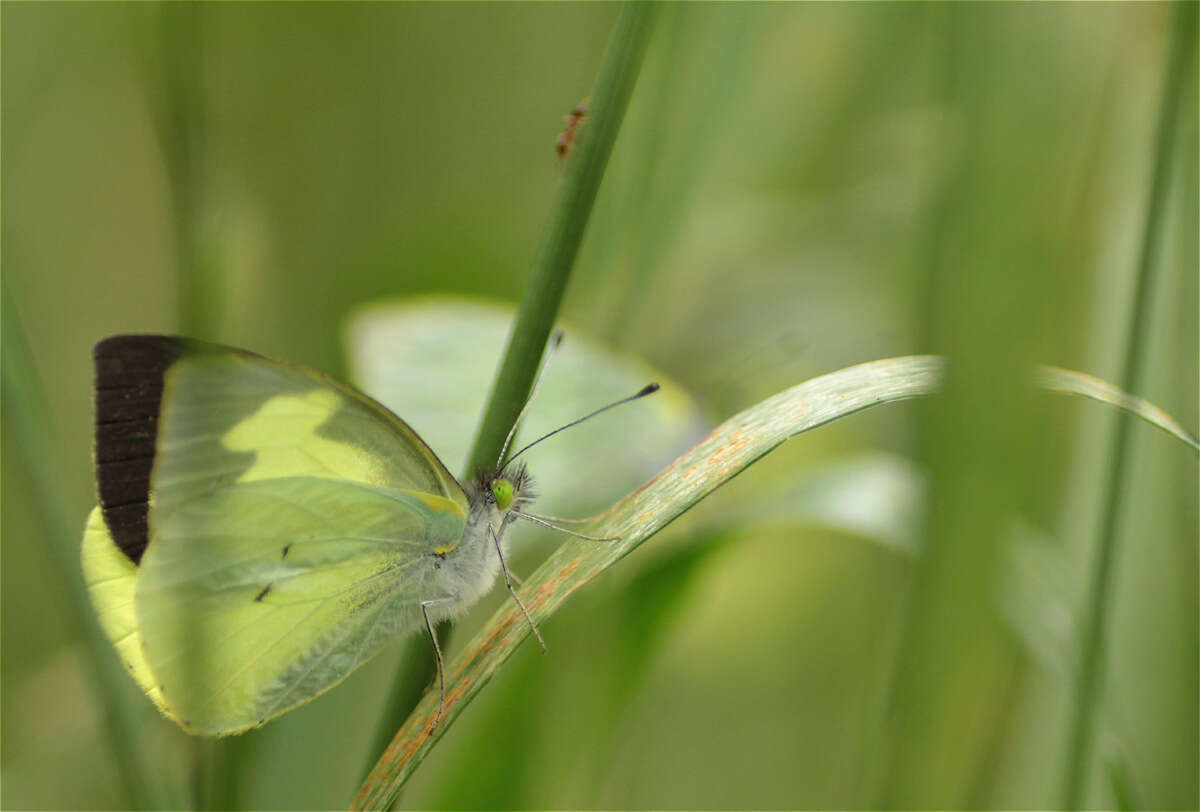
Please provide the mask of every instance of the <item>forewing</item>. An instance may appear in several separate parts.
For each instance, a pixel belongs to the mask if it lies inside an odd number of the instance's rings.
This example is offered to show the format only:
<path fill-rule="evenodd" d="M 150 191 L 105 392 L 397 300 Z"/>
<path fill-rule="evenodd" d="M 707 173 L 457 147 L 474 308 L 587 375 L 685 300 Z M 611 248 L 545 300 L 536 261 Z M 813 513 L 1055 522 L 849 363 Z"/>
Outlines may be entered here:
<path fill-rule="evenodd" d="M 456 480 L 408 426 L 370 398 L 319 373 L 217 345 L 166 336 L 116 336 L 96 345 L 96 467 L 101 511 L 90 518 L 82 550 L 88 590 L 106 632 L 136 680 L 158 706 L 193 731 L 220 734 L 248 728 L 314 697 L 338 682 L 389 639 L 412 624 L 420 594 L 420 565 L 461 540 L 468 502 Z"/>
<path fill-rule="evenodd" d="M 435 558 L 428 552 L 432 542 L 462 533 L 462 516 L 453 502 L 426 494 L 401 493 L 343 479 L 293 477 L 242 482 L 189 499 L 160 521 L 153 517 L 155 538 L 143 557 L 136 585 L 137 623 L 149 668 L 172 716 L 192 732 L 216 735 L 237 732 L 261 723 L 313 698 L 342 680 L 389 641 L 420 623 L 420 600 L 443 597 L 429 592 Z"/>
<path fill-rule="evenodd" d="M 96 377 L 96 461 L 101 507 L 115 543 L 137 564 L 153 532 L 153 524 L 194 498 L 236 482 L 303 476 L 337 478 L 395 489 L 423 492 L 450 499 L 466 510 L 468 501 L 460 486 L 420 438 L 395 415 L 358 391 L 320 373 L 218 345 L 166 336 L 118 336 L 101 341 L 94 350 Z"/>

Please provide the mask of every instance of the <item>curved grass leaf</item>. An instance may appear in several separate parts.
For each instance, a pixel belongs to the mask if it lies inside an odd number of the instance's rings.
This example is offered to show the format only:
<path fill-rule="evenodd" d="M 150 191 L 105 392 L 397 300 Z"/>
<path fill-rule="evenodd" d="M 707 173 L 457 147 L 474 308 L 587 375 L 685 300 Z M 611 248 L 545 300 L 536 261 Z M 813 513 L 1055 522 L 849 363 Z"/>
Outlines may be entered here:
<path fill-rule="evenodd" d="M 585 532 L 619 537 L 619 541 L 601 544 L 569 539 L 520 588 L 522 598 L 535 622 L 544 623 L 571 595 L 721 485 L 791 437 L 875 405 L 933 394 L 941 385 L 945 361 L 938 356 L 915 356 L 869 362 L 818 377 L 778 394 L 733 417 L 642 487 L 601 515 Z M 510 602 L 501 609 L 446 667 L 446 706 L 440 725 L 430 733 L 429 728 L 437 712 L 438 692 L 429 691 L 397 734 L 363 784 L 351 808 L 359 809 L 386 808 L 418 765 L 471 700 L 530 633 L 516 605 Z M 1111 387 L 1085 375 L 1056 375 L 1053 389 L 1112 402 L 1197 448 L 1195 439 L 1157 408 L 1131 395 L 1109 398 Z"/>
<path fill-rule="evenodd" d="M 1149 402 L 1125 392 L 1107 381 L 1081 372 L 1043 365 L 1036 372 L 1035 381 L 1038 385 L 1055 392 L 1078 395 L 1117 407 L 1159 428 L 1187 444 L 1195 451 L 1200 452 L 1200 446 L 1195 435 L 1187 431 L 1166 412 Z"/>

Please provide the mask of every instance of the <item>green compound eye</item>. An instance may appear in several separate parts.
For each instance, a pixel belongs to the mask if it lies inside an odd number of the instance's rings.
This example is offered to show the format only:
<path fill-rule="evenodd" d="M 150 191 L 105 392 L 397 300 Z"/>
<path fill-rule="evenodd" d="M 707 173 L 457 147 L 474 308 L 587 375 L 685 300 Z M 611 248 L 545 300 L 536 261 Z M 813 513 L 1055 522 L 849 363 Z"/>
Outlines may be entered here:
<path fill-rule="evenodd" d="M 491 485 L 491 489 L 495 499 L 497 507 L 502 511 L 507 510 L 512 503 L 513 499 L 513 486 L 511 482 L 505 479 L 500 478 L 493 481 Z"/>

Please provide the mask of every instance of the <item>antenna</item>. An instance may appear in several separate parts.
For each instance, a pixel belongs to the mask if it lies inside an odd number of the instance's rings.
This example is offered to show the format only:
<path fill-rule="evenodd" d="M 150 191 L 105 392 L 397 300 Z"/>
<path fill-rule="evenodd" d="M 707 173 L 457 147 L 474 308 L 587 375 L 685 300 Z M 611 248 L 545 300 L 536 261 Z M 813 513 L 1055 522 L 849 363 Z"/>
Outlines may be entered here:
<path fill-rule="evenodd" d="M 608 410 L 651 394 L 659 390 L 659 383 L 651 383 L 635 394 L 609 404 L 546 434 L 523 447 L 510 458 L 506 464 L 510 464 L 518 457 L 537 444 L 562 431 L 579 424 Z"/>
<path fill-rule="evenodd" d="M 535 380 L 529 396 L 511 427 L 497 459 L 496 470 L 500 469 L 506 453 L 525 414 L 536 396 L 554 353 L 561 344 L 564 336 L 563 331 L 557 329 L 551 336 L 542 365 Z"/>

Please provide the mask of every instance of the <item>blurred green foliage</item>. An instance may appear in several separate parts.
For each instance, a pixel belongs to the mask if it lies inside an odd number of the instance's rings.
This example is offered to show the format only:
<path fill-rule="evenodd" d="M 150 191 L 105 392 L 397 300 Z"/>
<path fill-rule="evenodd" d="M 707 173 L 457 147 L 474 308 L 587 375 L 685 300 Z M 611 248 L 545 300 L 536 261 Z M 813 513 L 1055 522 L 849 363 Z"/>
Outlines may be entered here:
<path fill-rule="evenodd" d="M 592 335 L 665 371 L 716 421 L 800 380 L 856 362 L 920 351 L 950 354 L 960 370 L 944 398 L 845 420 L 780 448 L 580 594 L 546 629 L 549 656 L 528 644 L 464 714 L 408 785 L 401 803 L 413 807 L 665 807 L 1050 806 L 1059 797 L 1073 659 L 1051 664 L 1011 621 L 1013 601 L 1051 631 L 1070 624 L 1094 550 L 1112 412 L 1095 404 L 1050 398 L 1013 384 L 1036 362 L 1118 377 L 1147 200 L 1170 19 L 1167 4 L 888 4 L 670 5 L 664 8 L 569 290 L 564 316 Z M 89 346 L 110 332 L 182 331 L 347 375 L 343 320 L 360 303 L 433 292 L 516 300 L 563 172 L 553 146 L 564 116 L 589 93 L 617 7 L 605 4 L 123 4 L 3 4 L 2 238 L 6 305 L 19 314 L 49 406 L 50 452 L 28 461 L 4 391 L 1 770 L 4 808 L 112 808 L 128 806 L 83 662 L 87 655 L 51 552 L 55 528 L 81 526 L 91 503 Z M 1196 458 L 1158 432 L 1137 426 L 1110 616 L 1111 641 L 1089 805 L 1196 809 L 1200 703 Z M 341 808 L 353 792 L 398 653 L 388 653 L 323 698 L 219 750 L 244 767 L 222 798 L 261 808 Z M 1186 83 L 1142 394 L 1196 429 L 1198 362 L 1196 62 Z M 801 520 L 792 506 L 755 500 L 870 451 L 914 463 L 929 479 L 918 560 L 871 532 Z M 182 806 L 201 748 L 157 715 L 128 682 L 160 782 Z M 1032 545 L 1062 603 L 1010 591 L 1007 563 L 1017 544 Z M 499 588 L 461 623 L 471 632 L 506 597 Z M 40 506 L 33 482 L 52 483 L 56 505 Z M 581 482 L 606 460 L 579 459 Z"/>

